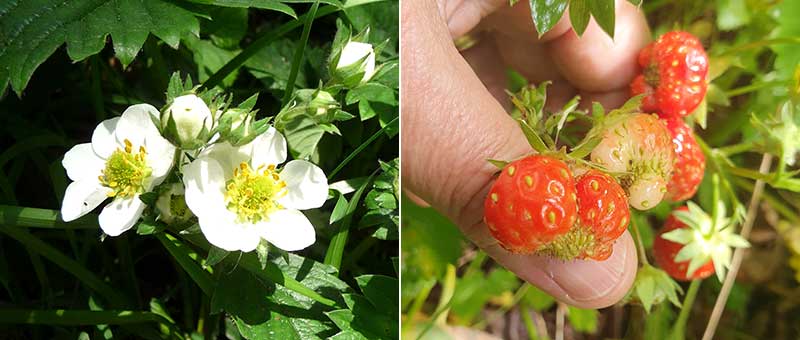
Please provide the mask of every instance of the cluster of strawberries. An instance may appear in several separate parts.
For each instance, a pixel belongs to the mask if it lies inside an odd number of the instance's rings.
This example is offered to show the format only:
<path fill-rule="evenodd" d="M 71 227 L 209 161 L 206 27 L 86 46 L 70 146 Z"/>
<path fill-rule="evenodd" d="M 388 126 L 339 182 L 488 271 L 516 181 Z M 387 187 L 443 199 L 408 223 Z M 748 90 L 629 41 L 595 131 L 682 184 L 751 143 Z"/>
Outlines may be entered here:
<path fill-rule="evenodd" d="M 506 164 L 485 199 L 485 221 L 491 233 L 505 249 L 517 253 L 548 255 L 562 259 L 584 259 L 605 260 L 612 254 L 614 241 L 624 233 L 630 221 L 630 206 L 639 210 L 648 210 L 665 198 L 674 202 L 685 201 L 694 195 L 704 175 L 705 159 L 691 128 L 684 121 L 703 101 L 707 89 L 708 59 L 700 41 L 689 33 L 674 31 L 665 34 L 642 50 L 638 60 L 642 72 L 631 82 L 631 94 L 641 99 L 642 104 L 613 111 L 597 119 L 584 141 L 596 140 L 588 162 L 554 150 L 529 156 Z M 685 280 L 687 261 L 676 263 L 673 258 L 683 245 L 657 237 L 654 250 L 658 264 L 674 277 Z M 686 226 L 675 218 L 669 218 L 663 232 Z M 694 275 L 710 275 L 714 266 L 710 264 L 711 270 L 697 270 Z"/>

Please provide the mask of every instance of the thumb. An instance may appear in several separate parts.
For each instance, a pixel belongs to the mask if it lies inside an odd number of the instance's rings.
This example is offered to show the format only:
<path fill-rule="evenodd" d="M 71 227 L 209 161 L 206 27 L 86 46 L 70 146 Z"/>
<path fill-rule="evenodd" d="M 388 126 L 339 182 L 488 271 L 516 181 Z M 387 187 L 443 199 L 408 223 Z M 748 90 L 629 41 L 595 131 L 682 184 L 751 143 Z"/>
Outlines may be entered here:
<path fill-rule="evenodd" d="M 564 262 L 531 255 L 518 255 L 507 252 L 496 243 L 482 222 L 484 198 L 491 184 L 495 169 L 486 159 L 515 159 L 531 151 L 523 135 L 516 124 L 487 90 L 453 45 L 446 21 L 433 2 L 421 0 L 402 1 L 401 59 L 402 85 L 401 91 L 402 109 L 402 176 L 404 188 L 413 192 L 459 225 L 465 235 L 503 266 L 562 301 L 577 306 L 598 308 L 613 304 L 624 296 L 634 279 L 637 263 L 633 241 L 627 233 L 618 240 L 611 258 L 603 262 L 579 261 Z"/>

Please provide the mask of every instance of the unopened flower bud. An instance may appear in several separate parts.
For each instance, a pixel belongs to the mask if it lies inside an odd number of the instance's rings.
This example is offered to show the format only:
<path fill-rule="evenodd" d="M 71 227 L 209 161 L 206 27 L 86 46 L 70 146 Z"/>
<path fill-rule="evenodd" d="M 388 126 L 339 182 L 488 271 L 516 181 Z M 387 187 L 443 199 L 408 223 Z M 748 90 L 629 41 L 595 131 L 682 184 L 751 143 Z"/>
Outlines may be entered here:
<path fill-rule="evenodd" d="M 214 123 L 214 119 L 209 108 L 202 99 L 193 94 L 188 94 L 174 99 L 172 103 L 165 111 L 162 116 L 161 123 L 163 133 L 167 139 L 176 145 L 184 149 L 194 149 L 204 145 L 207 142 Z"/>

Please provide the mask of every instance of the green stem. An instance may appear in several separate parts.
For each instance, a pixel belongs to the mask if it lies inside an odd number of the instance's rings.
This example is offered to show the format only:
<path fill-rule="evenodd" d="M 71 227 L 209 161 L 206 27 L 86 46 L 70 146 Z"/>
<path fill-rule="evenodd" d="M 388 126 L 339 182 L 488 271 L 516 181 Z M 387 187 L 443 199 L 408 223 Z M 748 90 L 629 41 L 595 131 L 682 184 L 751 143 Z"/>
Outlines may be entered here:
<path fill-rule="evenodd" d="M 68 223 L 63 221 L 60 216 L 60 212 L 55 210 L 34 208 L 5 205 L 0 205 L 0 224 L 5 225 L 19 227 L 44 228 L 61 229 L 98 229 L 97 215 L 86 215 L 74 221 Z"/>
<path fill-rule="evenodd" d="M 395 117 L 393 120 L 388 123 L 382 128 L 376 132 L 352 152 L 332 171 L 328 175 L 328 180 L 330 180 L 347 164 L 364 149 L 381 135 L 387 128 L 392 127 L 392 125 L 398 122 L 399 117 Z"/>
<path fill-rule="evenodd" d="M 415 322 L 416 316 L 421 309 L 428 297 L 432 289 L 436 285 L 436 280 L 431 279 L 422 283 L 422 287 L 415 297 L 407 313 L 406 314 L 406 320 L 402 323 L 403 327 L 403 333 L 407 333 L 411 331 Z"/>
<path fill-rule="evenodd" d="M 437 306 L 438 315 L 434 318 L 434 322 L 440 325 L 445 325 L 446 323 L 450 303 L 454 295 L 457 280 L 456 275 L 456 269 L 454 265 L 448 263 L 446 270 L 444 281 L 442 285 L 442 290 L 439 302 Z"/>
<path fill-rule="evenodd" d="M 0 231 L 21 243 L 29 250 L 40 255 L 54 263 L 76 277 L 88 287 L 98 293 L 115 306 L 121 306 L 126 304 L 126 299 L 113 288 L 96 276 L 90 271 L 55 248 L 51 246 L 24 230 L 7 225 L 0 225 Z"/>
<path fill-rule="evenodd" d="M 765 82 L 756 83 L 744 86 L 726 91 L 725 94 L 728 97 L 733 97 L 745 94 L 765 88 L 776 86 L 786 86 L 788 83 L 784 81 L 771 81 Z"/>
<path fill-rule="evenodd" d="M 684 300 L 678 318 L 671 331 L 669 339 L 672 340 L 683 340 L 686 326 L 691 310 L 702 280 L 693 280 L 691 283 Z"/>
<path fill-rule="evenodd" d="M 305 16 L 305 23 L 300 42 L 294 55 L 291 69 L 282 101 L 282 106 L 286 106 L 291 97 L 295 83 L 303 57 L 303 53 L 308 41 L 310 32 L 319 4 L 319 0 L 316 0 L 309 11 Z"/>
<path fill-rule="evenodd" d="M 637 242 L 636 247 L 639 253 L 640 262 L 645 265 L 649 265 L 649 261 L 648 261 L 646 253 L 644 244 L 638 227 L 638 223 L 636 221 L 636 216 L 631 215 L 631 225 L 636 237 Z"/>
<path fill-rule="evenodd" d="M 778 38 L 761 40 L 753 42 L 748 43 L 734 47 L 724 52 L 719 56 L 730 55 L 734 55 L 746 50 L 759 48 L 777 44 L 800 44 L 800 38 L 792 37 L 785 38 Z"/>
<path fill-rule="evenodd" d="M 752 150 L 755 144 L 751 142 L 744 142 L 736 144 L 719 148 L 717 150 L 721 153 L 727 157 L 744 152 L 747 152 Z"/>
<path fill-rule="evenodd" d="M 290 21 L 275 28 L 264 32 L 251 44 L 222 67 L 205 81 L 200 87 L 208 89 L 214 87 L 221 83 L 228 75 L 239 68 L 249 59 L 261 50 L 270 44 L 301 25 L 307 19 L 308 13 L 295 20 Z M 316 12 L 315 18 L 319 18 L 337 12 L 339 8 L 332 6 L 326 6 Z"/>
<path fill-rule="evenodd" d="M 525 304 L 521 304 L 519 308 L 520 308 L 520 313 L 527 331 L 529 340 L 539 340 L 537 327 L 536 327 L 530 314 L 530 310 Z"/>
<path fill-rule="evenodd" d="M 202 269 L 202 268 L 192 257 L 189 249 L 174 237 L 168 234 L 160 232 L 154 233 L 154 235 L 193 280 L 194 280 L 206 296 L 211 296 L 213 294 L 214 284 L 209 273 Z"/>

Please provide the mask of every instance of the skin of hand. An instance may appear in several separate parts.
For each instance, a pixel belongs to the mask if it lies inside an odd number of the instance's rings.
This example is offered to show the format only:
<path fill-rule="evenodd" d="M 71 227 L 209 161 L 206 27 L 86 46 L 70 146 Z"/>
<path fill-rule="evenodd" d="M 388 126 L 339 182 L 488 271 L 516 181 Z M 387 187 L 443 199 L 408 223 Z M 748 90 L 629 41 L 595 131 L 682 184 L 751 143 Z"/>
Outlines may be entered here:
<path fill-rule="evenodd" d="M 642 11 L 625 1 L 617 1 L 615 39 L 608 37 L 592 19 L 582 38 L 578 38 L 571 28 L 567 12 L 551 31 L 539 38 L 531 21 L 529 3 L 523 0 L 511 8 L 506 0 L 403 0 L 401 4 L 401 19 L 402 181 L 405 192 L 428 203 L 456 223 L 467 237 L 503 266 L 567 304 L 585 308 L 602 308 L 614 304 L 626 294 L 633 282 L 637 268 L 637 256 L 631 235 L 627 232 L 616 242 L 612 257 L 602 262 L 577 260 L 568 262 L 531 255 L 519 255 L 506 252 L 491 236 L 482 220 L 484 198 L 491 186 L 496 169 L 486 159 L 514 160 L 532 151 L 520 129 L 507 112 L 505 68 L 517 70 L 535 84 L 549 79 L 554 83 L 548 89 L 548 108 L 557 108 L 577 93 L 582 96 L 582 106 L 596 100 L 608 108 L 620 106 L 628 97 L 628 85 L 634 76 L 638 51 L 649 42 L 650 33 Z M 452 40 L 470 32 L 480 32 L 478 44 L 460 54 Z"/>

